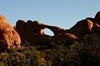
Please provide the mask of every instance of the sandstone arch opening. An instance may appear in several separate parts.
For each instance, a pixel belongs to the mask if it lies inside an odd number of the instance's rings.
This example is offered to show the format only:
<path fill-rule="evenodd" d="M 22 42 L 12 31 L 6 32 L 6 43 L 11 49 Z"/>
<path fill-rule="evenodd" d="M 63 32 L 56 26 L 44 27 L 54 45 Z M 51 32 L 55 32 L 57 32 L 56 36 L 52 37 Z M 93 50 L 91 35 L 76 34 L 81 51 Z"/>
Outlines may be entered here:
<path fill-rule="evenodd" d="M 50 29 L 46 28 L 44 30 L 44 34 L 52 36 L 54 36 L 54 34 Z"/>

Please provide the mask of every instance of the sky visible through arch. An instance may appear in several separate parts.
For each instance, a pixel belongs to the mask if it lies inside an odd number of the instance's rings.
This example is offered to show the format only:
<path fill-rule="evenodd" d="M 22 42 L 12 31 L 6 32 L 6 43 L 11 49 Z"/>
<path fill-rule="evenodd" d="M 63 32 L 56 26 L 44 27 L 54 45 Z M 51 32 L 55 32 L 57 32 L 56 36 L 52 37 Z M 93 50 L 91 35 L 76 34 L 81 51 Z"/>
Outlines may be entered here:
<path fill-rule="evenodd" d="M 92 17 L 94 18 L 96 13 L 99 11 L 100 11 L 100 0 L 1 0 L 0 3 L 0 14 L 5 16 L 7 18 L 11 25 L 15 26 L 17 20 L 21 19 L 26 21 L 29 20 L 34 20 L 32 21 L 36 20 L 42 23 L 46 24 L 60 27 L 65 29 L 69 29 L 70 28 L 79 21 L 86 18 L 87 17 Z M 48 30 L 46 33 L 51 34 Z"/>

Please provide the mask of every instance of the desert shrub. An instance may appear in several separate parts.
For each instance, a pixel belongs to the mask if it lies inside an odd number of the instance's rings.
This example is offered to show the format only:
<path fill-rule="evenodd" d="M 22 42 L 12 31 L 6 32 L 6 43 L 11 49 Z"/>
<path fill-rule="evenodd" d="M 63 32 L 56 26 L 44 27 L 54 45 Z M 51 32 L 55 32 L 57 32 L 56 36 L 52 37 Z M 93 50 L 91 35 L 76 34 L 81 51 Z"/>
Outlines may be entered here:
<path fill-rule="evenodd" d="M 82 41 L 78 42 L 79 41 L 74 41 L 73 44 L 69 45 L 64 45 L 68 43 L 67 42 L 64 44 L 58 44 L 60 45 L 53 43 L 55 42 L 51 42 L 50 45 L 43 47 L 45 46 L 29 46 L 29 44 L 27 44 L 23 45 L 23 48 L 21 52 L 17 52 L 16 50 L 12 50 L 6 51 L 5 52 L 0 54 L 0 66 L 100 66 L 100 43 L 99 36 L 95 34 L 91 35 L 88 35 L 82 36 Z"/>
<path fill-rule="evenodd" d="M 99 36 L 96 34 L 94 34 L 90 35 L 92 34 L 88 35 L 90 34 L 86 35 L 82 38 L 82 42 L 84 43 L 82 49 L 83 50 L 80 55 L 80 59 L 82 59 L 80 61 L 83 66 L 90 66 L 88 65 L 93 66 L 100 66 L 99 61 L 100 63 L 100 36 Z"/>

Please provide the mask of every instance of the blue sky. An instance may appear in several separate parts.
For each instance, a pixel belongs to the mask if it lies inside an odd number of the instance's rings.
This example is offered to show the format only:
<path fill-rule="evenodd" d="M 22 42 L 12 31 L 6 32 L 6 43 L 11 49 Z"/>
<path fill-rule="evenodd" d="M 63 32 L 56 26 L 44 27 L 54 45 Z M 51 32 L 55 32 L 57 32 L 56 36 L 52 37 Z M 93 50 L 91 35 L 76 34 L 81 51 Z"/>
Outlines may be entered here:
<path fill-rule="evenodd" d="M 34 20 L 32 21 L 36 20 L 42 23 L 50 25 L 58 26 L 65 29 L 69 29 L 70 28 L 79 21 L 86 18 L 87 17 L 94 17 L 97 12 L 100 11 L 100 0 L 1 0 L 0 3 L 0 14 L 5 16 L 8 20 L 10 23 L 10 24 L 14 26 L 15 25 L 17 20 L 21 19 L 26 21 L 29 20 Z"/>

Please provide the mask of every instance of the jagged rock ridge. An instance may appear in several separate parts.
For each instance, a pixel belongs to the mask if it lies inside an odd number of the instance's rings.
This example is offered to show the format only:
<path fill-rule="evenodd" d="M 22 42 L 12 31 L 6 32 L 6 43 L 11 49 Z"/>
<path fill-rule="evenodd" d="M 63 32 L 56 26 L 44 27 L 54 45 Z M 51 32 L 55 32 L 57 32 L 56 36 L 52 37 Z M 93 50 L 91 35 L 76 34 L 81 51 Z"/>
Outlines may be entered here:
<path fill-rule="evenodd" d="M 95 17 L 96 18 L 91 18 L 89 17 L 80 21 L 77 22 L 74 26 L 69 29 L 66 30 L 56 26 L 52 26 L 40 23 L 37 21 L 28 20 L 27 22 L 26 22 L 22 20 L 18 20 L 16 24 L 16 28 L 15 28 L 17 32 L 18 32 L 21 37 L 23 43 L 25 41 L 30 42 L 30 45 L 40 45 L 42 44 L 47 45 L 52 41 L 58 44 L 64 42 L 65 40 L 69 40 L 73 41 L 79 39 L 80 39 L 81 36 L 86 34 L 90 34 L 97 33 L 100 31 L 100 12 L 98 12 Z M 45 35 L 44 30 L 46 28 L 47 28 L 51 30 L 54 34 L 54 36 Z"/>

